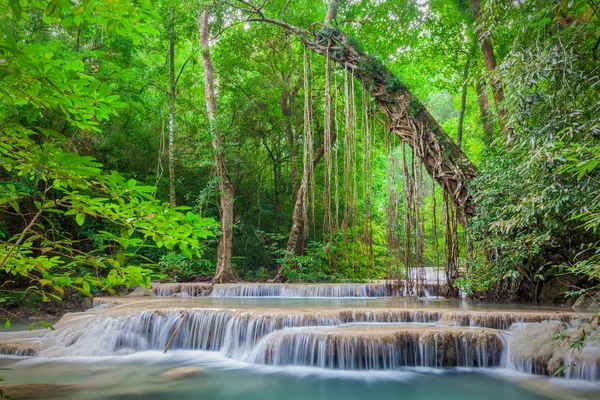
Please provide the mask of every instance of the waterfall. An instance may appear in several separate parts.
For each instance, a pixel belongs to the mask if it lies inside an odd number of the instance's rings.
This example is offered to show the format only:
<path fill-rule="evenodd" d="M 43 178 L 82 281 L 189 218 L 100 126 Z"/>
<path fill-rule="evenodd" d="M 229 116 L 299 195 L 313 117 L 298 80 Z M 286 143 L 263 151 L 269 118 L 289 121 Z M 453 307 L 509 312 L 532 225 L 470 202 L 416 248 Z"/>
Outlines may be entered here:
<path fill-rule="evenodd" d="M 588 346 L 579 354 L 570 354 L 566 344 L 557 344 L 554 336 L 565 330 L 577 333 L 577 326 L 572 323 L 582 314 L 549 312 L 453 311 L 434 309 L 290 309 L 176 308 L 165 304 L 181 304 L 181 299 L 143 299 L 132 301 L 119 299 L 116 306 L 97 308 L 84 313 L 67 314 L 55 325 L 56 331 L 11 332 L 0 334 L 0 354 L 19 356 L 98 356 L 121 355 L 150 350 L 164 350 L 172 337 L 171 349 L 217 351 L 227 357 L 250 363 L 279 366 L 294 365 L 348 370 L 387 369 L 416 366 L 437 368 L 444 367 L 468 367 L 487 368 L 500 366 L 532 374 L 551 375 L 566 363 L 574 363 L 563 371 L 566 378 L 596 380 L 600 371 L 600 347 Z"/>
<path fill-rule="evenodd" d="M 153 288 L 153 291 L 156 296 L 163 297 L 192 297 L 207 296 L 211 291 L 211 285 L 206 283 L 174 283 L 170 284 L 162 284 L 157 286 Z"/>
<path fill-rule="evenodd" d="M 507 367 L 524 373 L 539 375 L 563 375 L 568 379 L 596 380 L 600 379 L 600 349 L 597 342 L 588 344 L 579 350 L 570 348 L 570 342 L 580 336 L 579 327 L 570 327 L 562 321 L 554 321 L 550 320 L 536 323 L 515 323 L 511 329 L 511 336 L 507 342 Z M 562 333 L 566 333 L 568 340 L 562 340 L 557 337 Z"/>
<path fill-rule="evenodd" d="M 449 325 L 462 326 L 483 327 L 504 330 L 508 330 L 513 324 L 520 323 L 536 323 L 546 321 L 555 321 L 570 324 L 576 319 L 582 316 L 582 314 L 552 313 L 553 312 L 531 312 L 533 313 L 521 312 L 493 311 L 450 311 L 444 313 L 439 322 L 440 324 Z"/>
<path fill-rule="evenodd" d="M 369 325 L 340 327 L 334 329 L 310 328 L 296 328 L 279 330 L 263 338 L 245 360 L 252 363 L 274 365 L 296 365 L 353 370 L 372 369 L 393 369 L 405 366 L 442 367 L 489 367 L 498 366 L 501 359 L 502 343 L 498 332 L 465 328 L 461 330 L 431 326 L 418 327 L 405 325 L 393 325 L 371 331 Z"/>
<path fill-rule="evenodd" d="M 259 312 L 225 309 L 170 309 L 164 311 L 160 310 L 120 313 L 113 315 L 89 315 L 84 318 L 70 319 L 58 325 L 57 330 L 45 335 L 54 345 L 42 351 L 42 355 L 52 356 L 73 355 L 93 356 L 123 354 L 139 351 L 164 349 L 180 321 L 185 316 L 180 329 L 174 337 L 171 348 L 197 350 L 224 351 L 228 354 L 236 354 L 248 350 L 266 335 L 281 329 L 294 327 L 335 326 L 348 323 L 365 322 L 375 323 L 422 322 L 434 322 L 440 318 L 440 312 L 434 311 L 406 310 L 340 311 L 305 312 L 265 311 Z"/>
<path fill-rule="evenodd" d="M 385 285 L 385 283 L 373 283 L 371 284 L 235 284 L 215 285 L 211 295 L 214 297 L 317 297 L 338 298 L 359 297 L 388 297 L 399 296 L 399 291 Z"/>
<path fill-rule="evenodd" d="M 335 298 L 363 298 L 396 297 L 406 295 L 406 291 L 402 288 L 384 283 L 346 284 L 274 284 L 260 283 L 254 284 L 250 283 L 238 284 L 217 284 L 212 287 L 205 283 L 171 283 L 157 285 L 152 289 L 155 295 L 161 297 L 196 297 L 200 296 L 225 297 L 280 297 L 301 298 L 312 297 Z M 432 282 L 424 282 L 423 287 L 426 297 L 436 297 L 438 289 L 437 284 Z M 445 284 L 440 284 L 440 292 L 444 292 Z"/>

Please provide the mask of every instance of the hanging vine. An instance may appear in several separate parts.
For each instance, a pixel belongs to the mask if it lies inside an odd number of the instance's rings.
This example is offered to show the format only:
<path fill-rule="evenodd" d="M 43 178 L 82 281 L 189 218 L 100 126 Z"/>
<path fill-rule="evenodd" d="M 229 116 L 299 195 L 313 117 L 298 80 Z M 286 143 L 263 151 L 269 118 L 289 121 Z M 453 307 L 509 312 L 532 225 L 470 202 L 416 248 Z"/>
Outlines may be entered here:
<path fill-rule="evenodd" d="M 307 188 L 314 188 L 313 181 L 313 165 L 312 161 L 314 157 L 311 119 L 310 95 L 308 73 L 308 64 L 306 46 L 304 46 L 303 53 L 303 64 L 304 112 L 304 124 L 303 163 L 304 172 L 302 178 L 309 181 L 302 184 Z M 302 194 L 303 195 L 302 204 L 303 238 L 306 239 L 309 233 L 308 213 L 309 203 L 309 190 L 304 190 Z"/>

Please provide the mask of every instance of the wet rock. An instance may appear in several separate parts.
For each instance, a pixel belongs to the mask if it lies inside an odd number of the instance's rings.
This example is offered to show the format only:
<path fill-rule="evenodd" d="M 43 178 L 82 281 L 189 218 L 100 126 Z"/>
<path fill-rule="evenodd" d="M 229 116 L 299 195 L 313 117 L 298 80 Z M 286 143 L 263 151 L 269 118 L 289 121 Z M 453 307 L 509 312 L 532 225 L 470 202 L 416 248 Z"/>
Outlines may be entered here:
<path fill-rule="evenodd" d="M 184 366 L 186 367 L 181 367 L 165 372 L 161 375 L 163 378 L 174 379 L 181 379 L 193 375 L 204 373 L 206 370 L 199 366 Z"/>
<path fill-rule="evenodd" d="M 140 296 L 152 296 L 153 294 L 152 290 L 144 287 L 139 286 L 135 286 L 131 292 L 126 295 L 135 297 Z"/>
<path fill-rule="evenodd" d="M 593 294 L 589 293 L 585 293 L 579 297 L 573 306 L 576 311 L 588 311 L 592 312 L 600 310 L 600 294 L 596 293 Z"/>
<path fill-rule="evenodd" d="M 0 354 L 4 355 L 23 356 L 34 356 L 38 354 L 40 346 L 39 343 L 35 343 L 26 341 L 4 342 L 0 341 Z"/>
<path fill-rule="evenodd" d="M 567 304 L 569 300 L 565 295 L 571 290 L 578 285 L 579 279 L 571 275 L 561 275 L 550 279 L 543 287 L 538 298 L 540 302 L 544 303 L 561 304 Z"/>
<path fill-rule="evenodd" d="M 518 324 L 513 327 L 512 331 L 512 335 L 508 342 L 510 349 L 511 360 L 509 361 L 515 369 L 531 374 L 546 375 L 552 375 L 564 364 L 565 358 L 565 353 L 569 344 L 554 338 L 566 329 L 566 324 L 558 321 L 546 321 L 541 323 L 534 323 Z"/>
<path fill-rule="evenodd" d="M 0 386 L 2 390 L 4 390 L 5 394 L 11 398 L 20 399 L 32 398 L 41 399 L 46 399 L 44 398 L 53 399 L 60 398 L 67 393 L 78 389 L 77 385 L 73 384 L 42 383 L 33 383 L 31 384 L 13 384 Z"/>

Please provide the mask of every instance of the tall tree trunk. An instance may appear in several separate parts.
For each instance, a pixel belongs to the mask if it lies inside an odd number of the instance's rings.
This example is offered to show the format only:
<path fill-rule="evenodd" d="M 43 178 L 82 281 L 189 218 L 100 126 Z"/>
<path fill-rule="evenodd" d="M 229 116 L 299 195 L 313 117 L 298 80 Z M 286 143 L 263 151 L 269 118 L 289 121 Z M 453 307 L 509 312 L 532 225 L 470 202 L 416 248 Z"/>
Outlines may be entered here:
<path fill-rule="evenodd" d="M 327 11 L 326 16 L 324 21 L 325 25 L 331 25 L 334 20 L 336 19 L 337 15 L 337 11 L 339 7 L 339 0 L 330 0 L 329 2 Z"/>
<path fill-rule="evenodd" d="M 486 138 L 491 141 L 494 136 L 493 119 L 491 114 L 490 105 L 488 94 L 485 84 L 485 80 L 479 79 L 476 84 L 476 90 L 478 101 L 479 108 L 480 112 L 480 116 Z"/>
<path fill-rule="evenodd" d="M 231 261 L 233 232 L 233 209 L 235 187 L 231 181 L 226 166 L 221 140 L 221 134 L 216 121 L 217 117 L 214 84 L 214 71 L 211 59 L 208 28 L 209 12 L 208 6 L 203 7 L 201 1 L 198 16 L 198 26 L 200 37 L 200 45 L 202 56 L 202 63 L 204 71 L 205 95 L 205 101 L 212 138 L 212 143 L 215 153 L 215 159 L 221 199 L 222 234 L 220 239 L 217 258 L 216 273 L 213 279 L 213 283 L 221 283 L 239 281 Z"/>
<path fill-rule="evenodd" d="M 469 54 L 467 60 L 465 64 L 463 75 L 462 89 L 461 98 L 461 106 L 459 116 L 457 134 L 457 144 L 459 148 L 462 148 L 463 132 L 464 122 L 464 118 L 466 110 L 466 106 L 468 83 L 469 72 L 471 60 L 471 55 Z"/>
<path fill-rule="evenodd" d="M 175 182 L 174 159 L 174 141 L 175 119 L 175 103 L 176 93 L 175 70 L 175 52 L 174 48 L 175 42 L 175 19 L 173 7 L 170 7 L 169 44 L 169 58 L 170 62 L 169 75 L 170 79 L 169 102 L 169 151 L 168 158 L 169 180 L 169 192 L 170 206 L 175 208 L 176 202 Z"/>
<path fill-rule="evenodd" d="M 476 33 L 479 39 L 486 69 L 489 72 L 493 73 L 497 66 L 496 56 L 491 42 L 484 32 L 481 19 L 480 12 L 481 7 L 480 0 L 469 0 L 475 21 L 476 25 Z M 507 134 L 507 128 L 505 124 L 504 119 L 506 112 L 502 104 L 504 97 L 504 93 L 502 83 L 498 77 L 492 74 L 491 85 L 495 104 L 502 133 Z"/>

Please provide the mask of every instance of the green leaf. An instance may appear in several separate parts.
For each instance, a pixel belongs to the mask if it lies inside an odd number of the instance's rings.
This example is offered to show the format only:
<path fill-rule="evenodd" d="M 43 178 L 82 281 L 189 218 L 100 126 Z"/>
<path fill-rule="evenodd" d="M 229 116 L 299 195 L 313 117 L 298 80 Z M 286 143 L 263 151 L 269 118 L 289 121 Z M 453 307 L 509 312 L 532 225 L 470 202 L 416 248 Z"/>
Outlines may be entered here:
<path fill-rule="evenodd" d="M 9 329 L 11 327 L 11 323 L 9 319 L 7 319 L 4 326 L 5 326 L 5 329 Z"/>
<path fill-rule="evenodd" d="M 41 324 L 44 328 L 52 330 L 55 330 L 54 326 L 51 324 L 47 322 L 42 320 L 41 322 L 40 320 L 40 326 Z"/>
<path fill-rule="evenodd" d="M 19 0 L 9 0 L 9 4 L 14 16 L 18 20 L 22 19 L 22 8 Z"/>
<path fill-rule="evenodd" d="M 151 26 L 147 25 L 141 25 L 137 27 L 137 31 L 141 33 L 146 33 L 154 35 L 156 35 L 160 34 L 160 31 L 157 29 Z"/>
<path fill-rule="evenodd" d="M 86 215 L 83 213 L 78 213 L 76 216 L 76 221 L 79 226 L 82 226 L 84 224 Z"/>
<path fill-rule="evenodd" d="M 47 6 L 45 12 L 46 15 L 49 16 L 57 16 L 55 15 L 56 13 L 60 14 L 60 9 L 58 8 L 59 2 L 59 0 L 52 0 Z"/>

